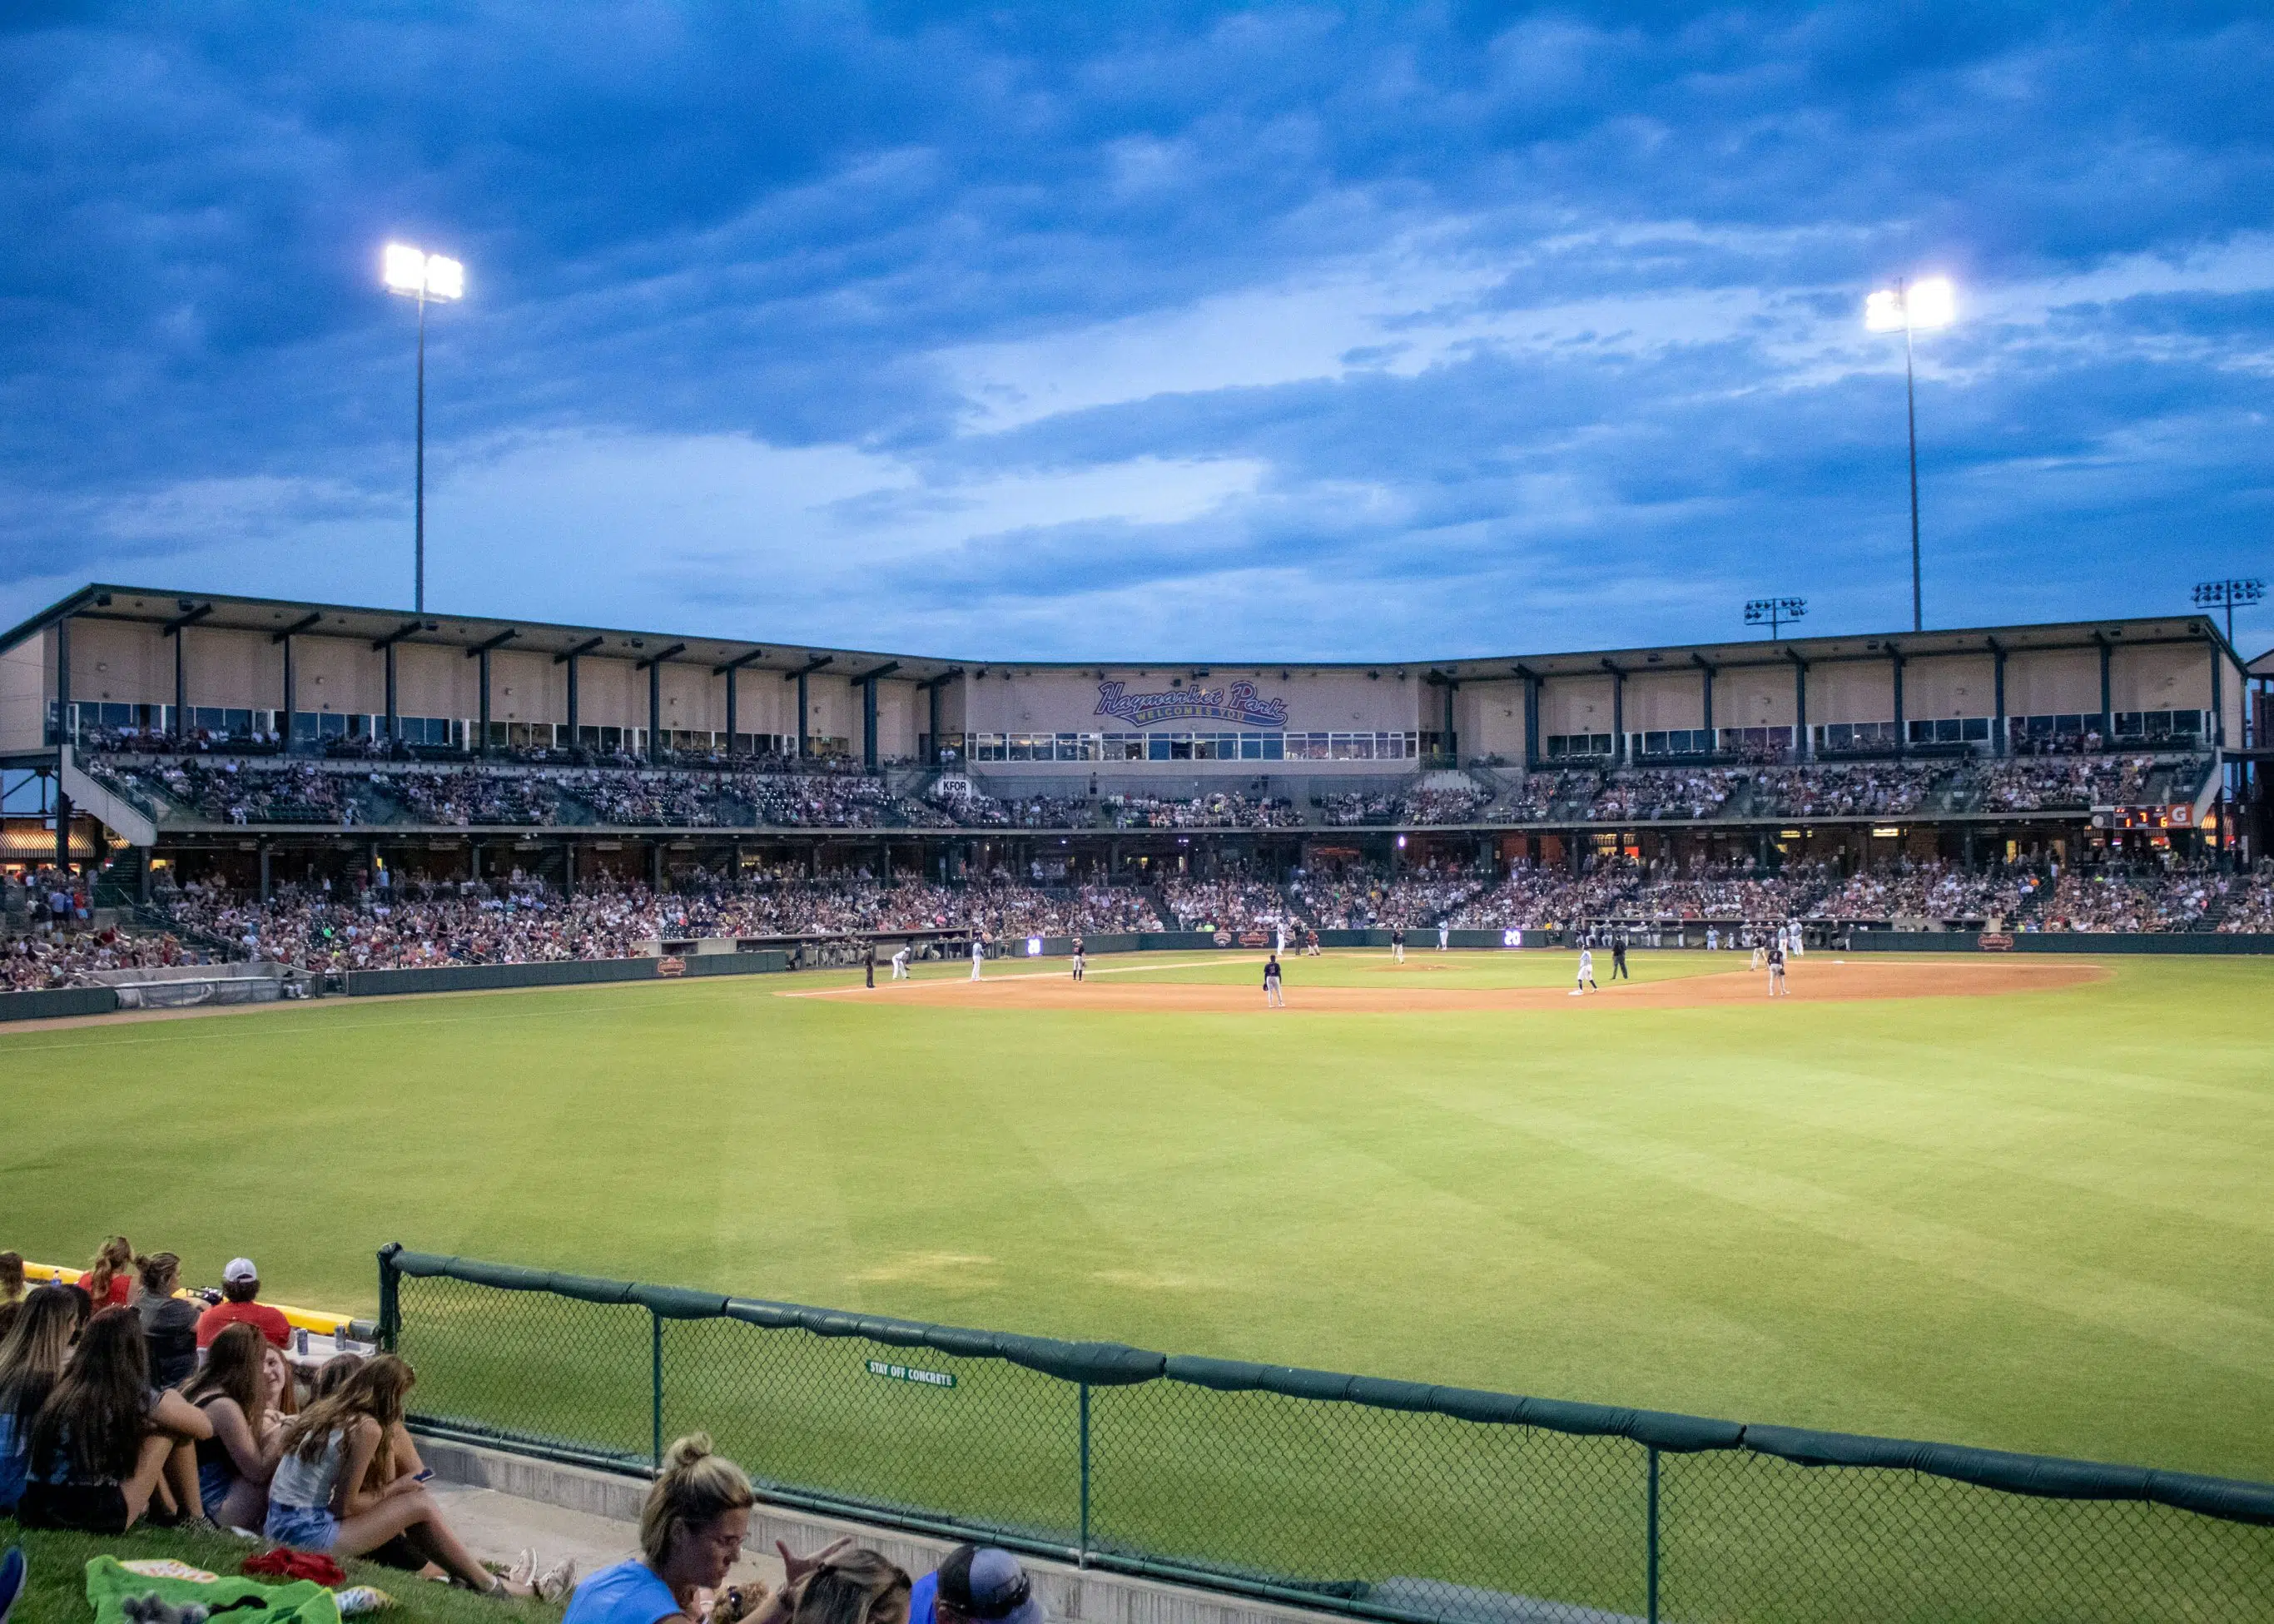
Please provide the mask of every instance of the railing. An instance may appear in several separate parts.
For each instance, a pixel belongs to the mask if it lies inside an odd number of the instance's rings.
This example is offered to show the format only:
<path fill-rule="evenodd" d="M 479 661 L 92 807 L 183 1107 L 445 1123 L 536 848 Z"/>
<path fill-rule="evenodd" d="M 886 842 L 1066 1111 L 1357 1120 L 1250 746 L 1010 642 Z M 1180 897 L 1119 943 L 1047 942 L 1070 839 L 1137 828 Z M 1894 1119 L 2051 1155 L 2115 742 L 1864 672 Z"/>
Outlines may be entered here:
<path fill-rule="evenodd" d="M 1623 1620 L 2266 1620 L 2274 1617 L 2274 1485 L 1924 1443 L 1834 1434 L 945 1327 L 388 1249 L 380 1252 L 380 1337 L 418 1367 L 417 1424 L 437 1433 L 616 1470 L 646 1470 L 674 1434 L 707 1429 L 778 1502 L 956 1538 L 979 1538 L 1081 1564 L 1404 1624 L 1606 1624 Z"/>

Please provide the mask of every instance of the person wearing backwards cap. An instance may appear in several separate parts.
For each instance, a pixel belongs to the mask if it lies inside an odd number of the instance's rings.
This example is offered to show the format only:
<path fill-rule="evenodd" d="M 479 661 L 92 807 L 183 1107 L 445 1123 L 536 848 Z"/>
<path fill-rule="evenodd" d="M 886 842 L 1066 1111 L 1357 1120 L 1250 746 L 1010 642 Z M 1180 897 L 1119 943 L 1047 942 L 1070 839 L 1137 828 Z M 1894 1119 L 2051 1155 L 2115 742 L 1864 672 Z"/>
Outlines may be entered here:
<path fill-rule="evenodd" d="M 953 1550 L 936 1570 L 915 1581 L 910 1599 L 909 1624 L 1045 1624 L 1047 1613 L 1035 1594 L 1030 1577 L 1014 1555 L 1001 1548 L 965 1544 Z"/>
<path fill-rule="evenodd" d="M 208 1349 L 220 1333 L 232 1324 L 249 1323 L 255 1327 L 266 1340 L 280 1350 L 290 1348 L 291 1327 L 282 1313 L 274 1307 L 256 1301 L 260 1282 L 253 1261 L 240 1256 L 230 1260 L 223 1269 L 223 1302 L 207 1308 L 198 1320 L 195 1341 L 200 1350 Z"/>

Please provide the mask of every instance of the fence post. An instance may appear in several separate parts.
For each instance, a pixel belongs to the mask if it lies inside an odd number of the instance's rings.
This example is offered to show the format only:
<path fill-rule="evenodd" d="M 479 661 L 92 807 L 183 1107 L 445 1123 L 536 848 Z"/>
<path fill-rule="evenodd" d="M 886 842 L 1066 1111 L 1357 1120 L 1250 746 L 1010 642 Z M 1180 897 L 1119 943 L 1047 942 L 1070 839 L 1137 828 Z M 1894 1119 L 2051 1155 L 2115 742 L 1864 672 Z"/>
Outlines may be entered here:
<path fill-rule="evenodd" d="M 398 1350 L 400 1317 L 399 1298 L 399 1275 L 395 1265 L 395 1256 L 400 1249 L 400 1243 L 391 1243 L 379 1250 L 379 1307 L 378 1345 L 382 1351 L 392 1353 Z"/>
<path fill-rule="evenodd" d="M 1091 1462 L 1091 1391 L 1089 1384 L 1084 1382 L 1079 1385 L 1080 1499 L 1079 1507 L 1080 1527 L 1077 1566 L 1086 1569 L 1090 1541 Z"/>
<path fill-rule="evenodd" d="M 663 1408 L 662 1317 L 651 1308 L 651 1454 L 654 1466 L 659 1472 L 663 1453 Z"/>
<path fill-rule="evenodd" d="M 1649 1624 L 1658 1624 L 1659 1616 L 1660 1563 L 1660 1455 L 1656 1447 L 1646 1446 L 1647 1467 L 1646 1563 L 1646 1617 Z"/>

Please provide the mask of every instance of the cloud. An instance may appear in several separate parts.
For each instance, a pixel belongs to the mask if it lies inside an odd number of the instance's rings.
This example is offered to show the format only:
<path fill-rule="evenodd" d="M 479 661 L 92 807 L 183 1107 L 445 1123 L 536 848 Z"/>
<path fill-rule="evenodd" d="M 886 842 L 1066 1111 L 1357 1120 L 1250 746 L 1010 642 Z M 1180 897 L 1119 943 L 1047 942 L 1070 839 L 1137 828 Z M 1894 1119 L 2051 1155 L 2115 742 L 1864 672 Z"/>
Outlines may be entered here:
<path fill-rule="evenodd" d="M 471 609 L 957 652 L 1409 657 L 1710 635 L 1757 590 L 1806 592 L 1826 628 L 1900 624 L 1909 607 L 1900 349 L 1857 328 L 1864 289 L 1921 268 L 1959 278 L 1963 321 L 1918 348 L 1919 420 L 1931 613 L 1962 617 L 1987 600 L 2054 616 L 2177 607 L 2194 573 L 2263 573 L 2274 434 L 2261 402 L 2274 348 L 2274 158 L 2263 102 L 2274 26 L 2254 9 L 1981 11 L 1923 28 L 1880 8 L 1344 11 L 1274 4 L 1232 14 L 1111 4 L 1045 15 L 925 10 L 328 11 L 319 19 L 227 4 L 174 14 L 96 5 L 0 32 L 0 613 L 93 575 L 397 602 L 407 594 L 410 312 L 370 285 L 377 244 L 396 233 L 463 253 L 471 296 L 429 324 L 429 445 L 435 598 Z"/>

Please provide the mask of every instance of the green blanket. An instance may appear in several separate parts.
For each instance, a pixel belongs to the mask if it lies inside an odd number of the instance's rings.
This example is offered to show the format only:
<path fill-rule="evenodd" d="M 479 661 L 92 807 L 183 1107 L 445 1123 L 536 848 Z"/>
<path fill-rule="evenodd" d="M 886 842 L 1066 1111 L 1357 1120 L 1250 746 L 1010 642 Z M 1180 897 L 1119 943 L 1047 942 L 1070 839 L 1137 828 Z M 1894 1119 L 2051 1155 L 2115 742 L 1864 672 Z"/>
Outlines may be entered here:
<path fill-rule="evenodd" d="M 210 1583 L 147 1577 L 126 1570 L 114 1557 L 92 1558 L 87 1564 L 87 1592 L 97 1624 L 126 1624 L 124 1598 L 156 1593 L 174 1606 L 193 1602 L 215 1611 L 243 1598 L 254 1598 L 263 1605 L 244 1606 L 219 1615 L 215 1624 L 341 1624 L 334 1593 L 312 1581 L 303 1580 L 276 1587 L 240 1577 L 224 1577 Z"/>

